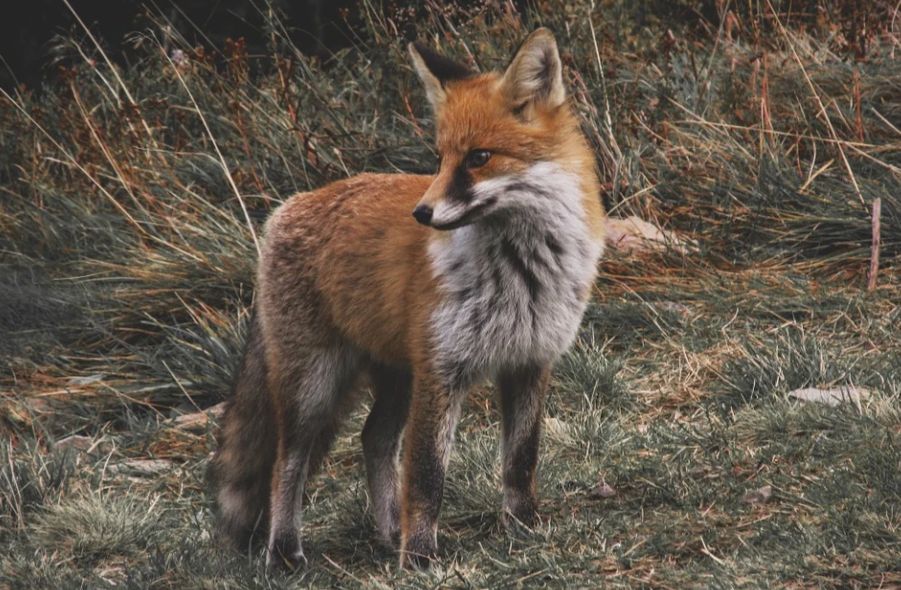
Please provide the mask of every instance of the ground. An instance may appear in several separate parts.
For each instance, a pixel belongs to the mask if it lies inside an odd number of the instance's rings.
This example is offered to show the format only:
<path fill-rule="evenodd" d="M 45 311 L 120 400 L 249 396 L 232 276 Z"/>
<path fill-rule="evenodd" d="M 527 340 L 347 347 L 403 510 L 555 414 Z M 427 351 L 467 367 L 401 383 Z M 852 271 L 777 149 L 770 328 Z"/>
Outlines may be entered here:
<path fill-rule="evenodd" d="M 57 82 L 39 91 L 17 90 L 0 103 L 0 431 L 0 587 L 276 587 L 898 587 L 901 583 L 901 266 L 901 75 L 893 56 L 899 41 L 887 18 L 878 19 L 864 57 L 849 57 L 839 23 L 824 34 L 781 11 L 723 10 L 709 29 L 636 15 L 627 3 L 609 1 L 594 8 L 540 2 L 526 15 L 499 8 L 404 15 L 369 11 L 359 46 L 324 62 L 295 54 L 274 31 L 271 55 L 257 61 L 234 43 L 223 54 L 186 47 L 173 62 L 175 39 L 135 38 L 145 58 L 112 68 L 88 38 L 69 41 L 70 63 Z M 400 571 L 395 553 L 379 545 L 368 509 L 359 437 L 369 392 L 340 436 L 323 472 L 311 484 L 302 528 L 309 566 L 293 574 L 267 572 L 259 553 L 231 553 L 218 547 L 205 476 L 222 403 L 241 346 L 252 295 L 255 236 L 266 213 L 288 194 L 363 170 L 432 170 L 428 113 L 397 36 L 410 21 L 457 58 L 497 68 L 528 29 L 543 23 L 557 32 L 572 98 L 598 155 L 606 205 L 613 216 L 638 215 L 675 236 L 661 248 L 609 249 L 577 342 L 555 371 L 547 409 L 538 482 L 542 523 L 533 531 L 505 529 L 501 524 L 498 463 L 499 417 L 491 387 L 480 388 L 468 401 L 451 461 L 439 530 L 440 560 L 426 573 Z M 790 396 L 798 388 L 857 390 L 855 398 L 833 405 Z M 874 203 L 881 205 L 878 249 L 873 247 Z"/>

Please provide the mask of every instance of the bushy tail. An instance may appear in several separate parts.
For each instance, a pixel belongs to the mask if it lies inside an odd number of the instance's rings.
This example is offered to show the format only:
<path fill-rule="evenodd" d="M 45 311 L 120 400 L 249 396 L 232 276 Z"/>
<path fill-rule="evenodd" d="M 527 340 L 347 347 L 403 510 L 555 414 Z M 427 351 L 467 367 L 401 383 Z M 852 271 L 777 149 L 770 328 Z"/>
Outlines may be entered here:
<path fill-rule="evenodd" d="M 275 457 L 276 444 L 273 405 L 266 386 L 266 365 L 261 329 L 255 313 L 251 320 L 248 338 L 241 365 L 233 386 L 233 394 L 224 415 L 216 452 L 210 467 L 210 474 L 216 495 L 220 532 L 239 550 L 244 551 L 256 540 L 264 535 L 267 525 L 271 474 Z"/>

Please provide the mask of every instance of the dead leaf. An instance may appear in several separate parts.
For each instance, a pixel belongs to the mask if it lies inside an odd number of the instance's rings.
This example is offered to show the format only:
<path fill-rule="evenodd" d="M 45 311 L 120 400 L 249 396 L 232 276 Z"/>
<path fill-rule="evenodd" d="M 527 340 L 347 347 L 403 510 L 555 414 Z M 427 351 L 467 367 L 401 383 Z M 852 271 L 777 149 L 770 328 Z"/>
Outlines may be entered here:
<path fill-rule="evenodd" d="M 202 411 L 181 415 L 175 418 L 175 423 L 178 428 L 189 431 L 200 432 L 205 431 L 208 423 L 211 418 L 219 419 L 225 411 L 226 402 L 221 402 Z"/>

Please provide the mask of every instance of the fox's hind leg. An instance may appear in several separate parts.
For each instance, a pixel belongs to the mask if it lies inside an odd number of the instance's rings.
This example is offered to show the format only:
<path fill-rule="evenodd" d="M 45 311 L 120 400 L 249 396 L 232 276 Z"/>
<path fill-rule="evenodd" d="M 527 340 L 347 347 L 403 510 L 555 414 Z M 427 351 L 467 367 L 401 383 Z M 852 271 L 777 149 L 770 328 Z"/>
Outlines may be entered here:
<path fill-rule="evenodd" d="M 406 421 L 410 400 L 412 378 L 409 370 L 381 365 L 374 365 L 371 369 L 372 386 L 375 400 L 362 432 L 362 437 L 367 476 L 373 512 L 380 537 L 386 544 L 396 546 L 399 541 L 398 456 L 401 435 Z"/>
<path fill-rule="evenodd" d="M 290 366 L 279 371 L 271 386 L 276 395 L 276 433 L 278 442 L 271 483 L 269 537 L 267 563 L 295 568 L 305 559 L 299 537 L 296 518 L 300 511 L 305 482 L 324 456 L 334 436 L 344 399 L 353 386 L 360 367 L 359 355 L 348 346 L 337 345 L 329 348 L 316 348 L 303 351 L 292 351 Z"/>

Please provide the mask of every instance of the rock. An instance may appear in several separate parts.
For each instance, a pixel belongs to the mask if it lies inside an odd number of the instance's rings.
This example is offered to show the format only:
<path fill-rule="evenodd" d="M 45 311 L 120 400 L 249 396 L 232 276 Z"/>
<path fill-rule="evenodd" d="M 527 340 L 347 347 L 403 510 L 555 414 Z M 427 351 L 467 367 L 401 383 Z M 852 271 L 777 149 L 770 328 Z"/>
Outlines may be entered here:
<path fill-rule="evenodd" d="M 802 401 L 822 403 L 832 406 L 836 406 L 844 402 L 851 402 L 859 405 L 862 400 L 867 398 L 872 394 L 869 390 L 852 386 L 843 386 L 843 387 L 827 389 L 813 388 L 807 388 L 797 389 L 789 392 L 788 396 Z"/>
<path fill-rule="evenodd" d="M 623 218 L 608 217 L 606 221 L 606 242 L 612 248 L 627 253 L 639 251 L 661 250 L 665 249 L 667 245 L 680 252 L 687 252 L 687 242 L 673 233 L 662 229 L 651 223 L 634 216 Z"/>
<path fill-rule="evenodd" d="M 750 504 L 761 504 L 765 503 L 771 499 L 773 491 L 771 485 L 766 485 L 754 490 L 750 491 L 743 496 L 743 502 Z"/>
<path fill-rule="evenodd" d="M 617 495 L 617 491 L 602 478 L 601 478 L 593 489 L 589 492 L 589 496 L 593 498 L 607 499 Z"/>

